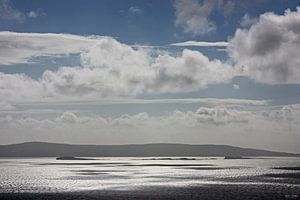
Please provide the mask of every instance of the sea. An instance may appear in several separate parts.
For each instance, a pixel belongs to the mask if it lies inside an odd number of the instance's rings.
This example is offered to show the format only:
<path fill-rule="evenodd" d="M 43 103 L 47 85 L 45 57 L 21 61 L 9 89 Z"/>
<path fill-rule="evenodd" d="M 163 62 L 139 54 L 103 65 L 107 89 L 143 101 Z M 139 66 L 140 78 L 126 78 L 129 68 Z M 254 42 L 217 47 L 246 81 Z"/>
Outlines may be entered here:
<path fill-rule="evenodd" d="M 0 199 L 72 199 L 107 199 L 111 200 L 136 199 L 202 199 L 206 200 L 233 199 L 300 199 L 300 157 L 259 157 L 243 159 L 224 159 L 224 157 L 104 157 L 87 160 L 58 160 L 52 158 L 0 158 Z"/>
<path fill-rule="evenodd" d="M 224 159 L 224 157 L 119 157 L 94 158 L 93 160 L 58 160 L 52 158 L 0 158 L 0 193 L 14 194 L 23 193 L 50 193 L 90 191 L 133 191 L 151 187 L 177 187 L 181 188 L 200 187 L 212 185 L 225 186 L 231 185 L 246 186 L 260 186 L 292 188 L 294 192 L 293 197 L 299 198 L 300 192 L 300 157 L 258 157 L 246 159 Z"/>

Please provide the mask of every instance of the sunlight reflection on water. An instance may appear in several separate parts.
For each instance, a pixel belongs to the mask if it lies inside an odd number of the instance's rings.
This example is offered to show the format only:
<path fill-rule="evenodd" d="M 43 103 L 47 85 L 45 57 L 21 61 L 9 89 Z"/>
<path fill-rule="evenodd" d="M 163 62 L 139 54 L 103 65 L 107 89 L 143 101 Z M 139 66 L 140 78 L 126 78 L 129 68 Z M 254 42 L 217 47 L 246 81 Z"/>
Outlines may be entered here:
<path fill-rule="evenodd" d="M 131 190 L 151 186 L 190 186 L 208 184 L 276 184 L 299 185 L 300 179 L 287 179 L 261 176 L 265 174 L 271 174 L 292 173 L 298 171 L 289 170 L 271 169 L 280 166 L 295 167 L 300 166 L 300 162 L 299 158 L 267 158 L 249 159 L 225 160 L 222 158 L 211 159 L 200 157 L 193 160 L 152 160 L 148 158 L 99 158 L 96 160 L 74 160 L 70 161 L 62 160 L 58 161 L 53 158 L 2 159 L 0 159 L 0 192 L 50 192 L 71 191 L 108 189 L 109 190 Z"/>

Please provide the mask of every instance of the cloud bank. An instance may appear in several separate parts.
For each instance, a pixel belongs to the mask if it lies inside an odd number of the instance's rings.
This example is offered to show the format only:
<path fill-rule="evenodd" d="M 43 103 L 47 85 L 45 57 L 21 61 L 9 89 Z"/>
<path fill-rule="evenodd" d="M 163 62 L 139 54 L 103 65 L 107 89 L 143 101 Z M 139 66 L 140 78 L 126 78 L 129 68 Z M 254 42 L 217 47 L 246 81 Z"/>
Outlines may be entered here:
<path fill-rule="evenodd" d="M 178 55 L 174 56 L 165 51 L 161 51 L 155 54 L 149 50 L 141 48 L 135 49 L 112 38 L 92 36 L 80 36 L 65 34 L 49 34 L 27 33 L 0 32 L 0 43 L 1 55 L 1 64 L 24 63 L 29 62 L 33 57 L 42 56 L 58 56 L 78 53 L 81 59 L 81 66 L 75 67 L 61 67 L 55 71 L 46 70 L 38 80 L 36 80 L 21 74 L 10 74 L 0 73 L 0 96 L 3 101 L 32 101 L 50 99 L 96 99 L 118 97 L 134 97 L 140 94 L 150 94 L 184 92 L 196 91 L 207 87 L 211 84 L 217 84 L 230 82 L 235 73 L 233 68 L 229 65 L 218 60 L 210 60 L 200 52 L 185 49 Z"/>
<path fill-rule="evenodd" d="M 300 109 L 299 105 L 288 105 L 283 107 L 262 109 L 256 111 L 219 107 L 215 107 L 211 108 L 203 107 L 193 111 L 180 111 L 176 110 L 169 113 L 157 116 L 152 116 L 145 112 L 138 113 L 130 115 L 126 114 L 116 117 L 104 117 L 90 113 L 66 111 L 56 116 L 44 118 L 2 114 L 0 117 L 0 129 L 1 133 L 0 138 L 2 143 L 8 143 L 37 140 L 58 142 L 81 143 L 115 144 L 161 142 L 192 143 L 200 144 L 203 143 L 223 143 L 242 146 L 249 146 L 259 148 L 266 148 L 289 151 L 300 151 L 299 146 L 297 142 L 300 138 L 299 131 Z"/>

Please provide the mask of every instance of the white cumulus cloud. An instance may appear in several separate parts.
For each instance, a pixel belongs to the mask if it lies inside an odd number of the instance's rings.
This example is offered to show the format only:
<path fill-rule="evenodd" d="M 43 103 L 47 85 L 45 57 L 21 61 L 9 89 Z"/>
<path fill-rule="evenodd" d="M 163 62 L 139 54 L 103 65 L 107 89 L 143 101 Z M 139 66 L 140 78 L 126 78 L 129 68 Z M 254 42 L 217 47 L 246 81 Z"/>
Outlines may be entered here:
<path fill-rule="evenodd" d="M 300 61 L 298 52 L 300 51 L 300 7 L 295 11 L 286 10 L 283 16 L 272 13 L 267 13 L 263 14 L 259 17 L 258 22 L 249 27 L 249 29 L 238 29 L 233 37 L 230 41 L 230 44 L 228 48 L 232 59 L 241 68 L 241 72 L 258 82 L 270 84 L 300 84 Z"/>
<path fill-rule="evenodd" d="M 229 83 L 236 72 L 229 64 L 216 60 L 210 60 L 200 52 L 185 49 L 178 55 L 174 56 L 165 51 L 159 51 L 154 54 L 150 49 L 135 48 L 119 42 L 112 38 L 93 36 L 82 36 L 63 34 L 16 33 L 10 32 L 0 32 L 0 47 L 1 51 L 0 57 L 3 64 L 7 64 L 29 62 L 34 57 L 48 55 L 54 56 L 59 55 L 67 55 L 73 53 L 78 53 L 81 59 L 81 66 L 75 67 L 61 67 L 55 71 L 46 70 L 39 79 L 35 80 L 21 74 L 10 74 L 0 73 L 0 97 L 6 101 L 42 101 L 48 99 L 75 99 L 79 100 L 96 99 L 118 97 L 134 97 L 140 94 L 187 92 L 194 91 L 205 88 L 211 84 Z"/>

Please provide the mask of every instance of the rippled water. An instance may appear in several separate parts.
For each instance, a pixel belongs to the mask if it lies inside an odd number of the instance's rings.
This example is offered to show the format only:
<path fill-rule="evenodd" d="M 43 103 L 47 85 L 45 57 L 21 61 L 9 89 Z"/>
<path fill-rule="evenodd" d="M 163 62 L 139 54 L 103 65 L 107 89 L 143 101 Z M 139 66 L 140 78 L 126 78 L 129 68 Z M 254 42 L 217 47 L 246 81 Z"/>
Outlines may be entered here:
<path fill-rule="evenodd" d="M 74 160 L 70 161 L 62 160 L 58 161 L 53 158 L 0 159 L 0 193 L 36 192 L 38 193 L 49 192 L 59 192 L 89 190 L 134 190 L 142 187 L 155 186 L 197 186 L 205 184 L 276 184 L 299 187 L 299 168 L 273 169 L 277 167 L 300 167 L 300 158 L 264 158 L 246 159 L 226 160 L 222 158 L 206 158 L 200 157 L 193 160 L 176 158 L 169 159 L 154 158 L 97 158 L 97 160 Z"/>

